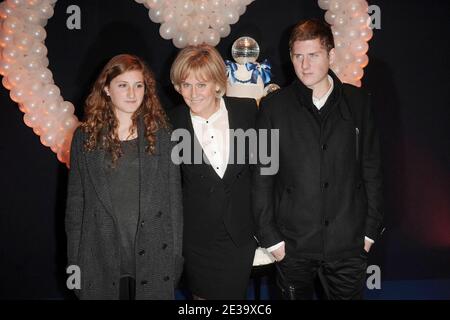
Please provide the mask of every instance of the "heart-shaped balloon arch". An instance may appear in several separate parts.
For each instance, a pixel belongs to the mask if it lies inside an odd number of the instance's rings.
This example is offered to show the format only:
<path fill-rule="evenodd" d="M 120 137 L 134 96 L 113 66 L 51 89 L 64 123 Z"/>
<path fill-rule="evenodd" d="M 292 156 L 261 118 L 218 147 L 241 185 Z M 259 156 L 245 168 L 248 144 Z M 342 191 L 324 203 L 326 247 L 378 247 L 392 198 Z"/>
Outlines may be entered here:
<path fill-rule="evenodd" d="M 3 77 L 2 82 L 5 88 L 9 90 L 11 99 L 17 103 L 24 116 L 24 122 L 39 136 L 42 143 L 56 153 L 59 161 L 68 164 L 69 160 L 70 145 L 73 133 L 79 122 L 74 113 L 73 103 L 64 100 L 60 93 L 60 89 L 55 85 L 52 74 L 48 67 L 47 49 L 44 43 L 46 36 L 45 25 L 54 13 L 54 6 L 57 0 L 7 0 L 0 3 L 0 73 Z M 160 33 L 164 39 L 171 39 L 176 47 L 181 48 L 187 45 L 205 42 L 214 46 L 218 44 L 221 37 L 226 37 L 230 32 L 230 25 L 236 23 L 248 4 L 255 0 L 134 0 L 148 7 L 150 20 L 161 24 Z M 326 11 L 325 20 L 332 25 L 336 48 L 337 58 L 332 68 L 342 81 L 360 86 L 364 68 L 368 63 L 368 42 L 372 36 L 372 31 L 369 26 L 368 5 L 365 0 L 318 0 L 318 5 Z"/>

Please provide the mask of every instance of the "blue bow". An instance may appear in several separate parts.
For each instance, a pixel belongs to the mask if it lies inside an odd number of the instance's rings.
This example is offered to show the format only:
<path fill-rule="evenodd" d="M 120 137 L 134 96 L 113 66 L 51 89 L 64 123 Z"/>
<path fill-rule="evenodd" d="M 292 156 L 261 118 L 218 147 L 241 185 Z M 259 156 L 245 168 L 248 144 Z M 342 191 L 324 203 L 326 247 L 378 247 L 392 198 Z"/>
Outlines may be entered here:
<path fill-rule="evenodd" d="M 264 85 L 268 84 L 271 80 L 271 67 L 270 63 L 266 58 L 260 65 L 260 71 L 261 75 Z"/>
<path fill-rule="evenodd" d="M 235 83 L 237 80 L 235 74 L 237 67 L 236 63 L 229 60 L 225 60 L 226 67 L 227 73 L 227 77 L 231 79 L 232 83 Z"/>
<path fill-rule="evenodd" d="M 247 71 L 251 71 L 252 73 L 250 82 L 254 84 L 256 84 L 258 79 L 258 77 L 260 73 L 258 64 L 254 63 L 248 63 L 250 62 L 246 63 L 245 64 Z"/>

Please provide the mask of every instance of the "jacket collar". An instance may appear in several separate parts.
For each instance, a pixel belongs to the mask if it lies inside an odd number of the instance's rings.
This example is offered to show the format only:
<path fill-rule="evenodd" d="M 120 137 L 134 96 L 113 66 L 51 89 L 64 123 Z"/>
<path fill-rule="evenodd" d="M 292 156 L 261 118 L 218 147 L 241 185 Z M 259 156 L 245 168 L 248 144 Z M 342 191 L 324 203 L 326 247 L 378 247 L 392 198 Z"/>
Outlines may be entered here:
<path fill-rule="evenodd" d="M 138 137 L 139 169 L 140 197 L 140 212 L 147 212 L 147 208 L 149 207 L 155 185 L 153 182 L 157 172 L 158 166 L 158 162 L 160 151 L 160 140 L 158 134 L 156 136 L 156 143 L 155 154 L 151 155 L 147 153 L 146 148 L 148 145 L 147 140 L 145 137 L 145 126 L 142 117 L 139 117 L 137 125 Z M 100 148 L 94 150 L 86 153 L 86 159 L 89 176 L 99 199 L 108 213 L 110 213 L 114 220 L 116 220 L 114 215 L 110 190 L 106 176 L 105 167 L 106 151 Z"/>
<path fill-rule="evenodd" d="M 343 84 L 333 71 L 330 69 L 328 73 L 332 78 L 334 83 L 334 87 L 333 91 L 328 99 L 335 99 L 338 106 L 341 117 L 345 120 L 352 120 L 352 115 L 351 110 L 346 100 L 343 88 L 344 86 Z M 316 107 L 312 104 L 312 95 L 313 91 L 307 87 L 297 78 L 291 85 L 291 89 L 294 93 L 299 103 L 299 106 L 311 109 Z"/>

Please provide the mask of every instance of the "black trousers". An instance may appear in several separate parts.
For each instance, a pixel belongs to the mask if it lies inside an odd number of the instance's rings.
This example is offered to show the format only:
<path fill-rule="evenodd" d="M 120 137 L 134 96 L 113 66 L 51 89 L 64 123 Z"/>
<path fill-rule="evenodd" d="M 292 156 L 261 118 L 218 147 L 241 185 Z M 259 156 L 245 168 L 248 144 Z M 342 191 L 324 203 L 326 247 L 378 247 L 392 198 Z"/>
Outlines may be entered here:
<path fill-rule="evenodd" d="M 120 300 L 135 300 L 135 291 L 136 293 L 135 279 L 132 277 L 128 276 L 124 276 L 120 278 L 119 301 Z"/>
<path fill-rule="evenodd" d="M 298 258 L 287 256 L 281 261 L 277 263 L 277 284 L 282 294 L 283 299 L 290 300 L 312 300 L 314 296 L 316 279 L 318 279 L 323 290 L 320 294 L 315 294 L 320 298 L 328 300 L 362 300 L 365 286 L 367 263 L 367 254 L 363 249 L 359 256 L 328 262 L 312 259 Z"/>

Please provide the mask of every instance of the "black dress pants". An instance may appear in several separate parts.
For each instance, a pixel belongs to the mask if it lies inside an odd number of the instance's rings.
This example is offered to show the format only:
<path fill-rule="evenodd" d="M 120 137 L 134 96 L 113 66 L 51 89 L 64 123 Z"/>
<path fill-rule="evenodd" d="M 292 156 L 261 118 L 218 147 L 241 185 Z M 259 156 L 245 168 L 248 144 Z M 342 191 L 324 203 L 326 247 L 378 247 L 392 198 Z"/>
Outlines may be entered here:
<path fill-rule="evenodd" d="M 128 276 L 124 276 L 120 278 L 119 301 L 120 300 L 135 300 L 135 290 L 136 292 L 135 279 L 132 277 Z"/>
<path fill-rule="evenodd" d="M 312 300 L 314 296 L 316 279 L 318 278 L 323 289 L 324 299 L 331 300 L 362 300 L 365 286 L 367 263 L 367 253 L 363 250 L 359 256 L 328 262 L 318 260 L 292 257 L 286 255 L 284 259 L 277 263 L 277 284 L 282 294 L 283 299 L 290 300 Z"/>

